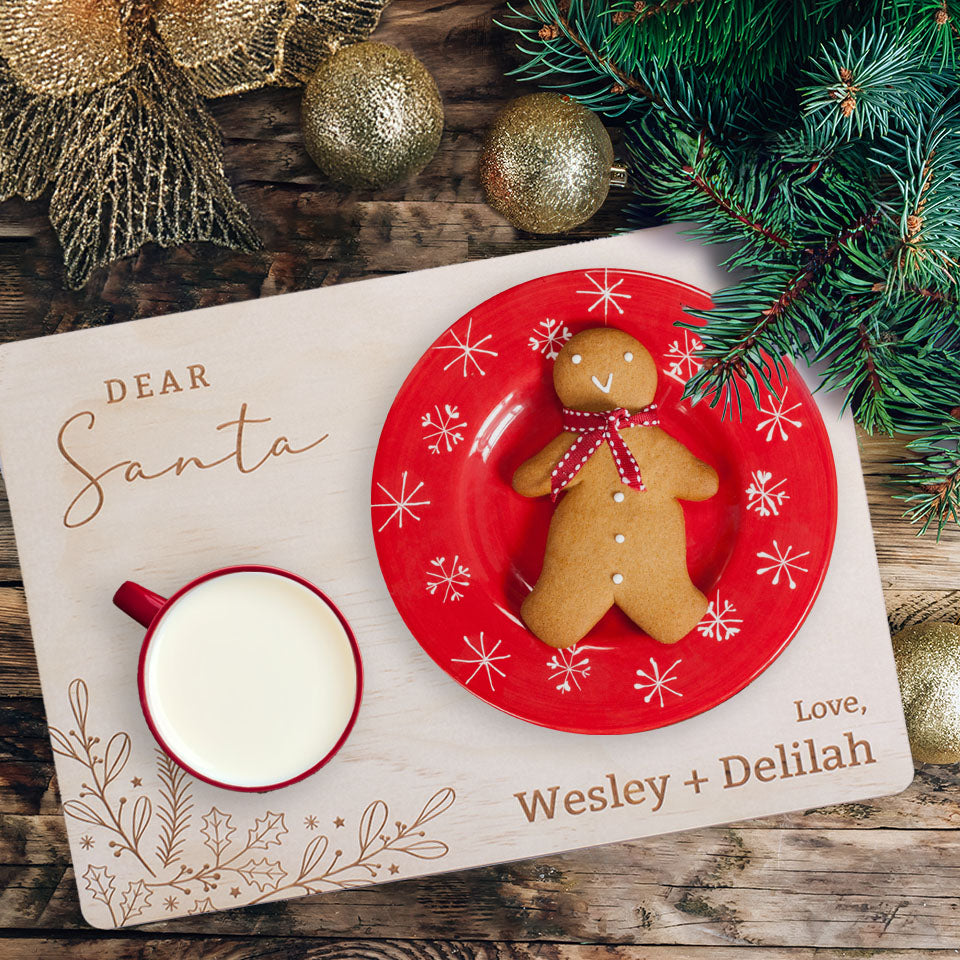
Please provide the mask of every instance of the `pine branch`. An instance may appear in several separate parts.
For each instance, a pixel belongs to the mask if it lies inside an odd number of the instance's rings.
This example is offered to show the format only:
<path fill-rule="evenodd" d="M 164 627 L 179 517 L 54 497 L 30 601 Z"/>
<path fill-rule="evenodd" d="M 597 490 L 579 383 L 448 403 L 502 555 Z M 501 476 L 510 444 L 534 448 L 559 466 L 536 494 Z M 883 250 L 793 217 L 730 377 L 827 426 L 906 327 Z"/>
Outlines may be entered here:
<path fill-rule="evenodd" d="M 903 516 L 920 525 L 918 535 L 924 534 L 931 525 L 935 523 L 938 539 L 949 522 L 960 523 L 960 454 L 957 449 L 960 437 L 960 408 L 941 431 L 908 444 L 909 449 L 925 455 L 916 460 L 906 461 L 900 465 L 908 472 L 905 476 L 893 478 L 894 484 L 907 488 L 907 492 L 894 495 L 908 506 Z"/>
<path fill-rule="evenodd" d="M 648 0 L 531 0 L 528 13 L 514 12 L 514 29 L 524 60 L 515 75 L 551 85 L 624 124 L 635 199 L 626 215 L 646 223 L 652 203 L 670 220 L 695 221 L 691 234 L 703 243 L 729 243 L 725 265 L 750 268 L 753 275 L 715 294 L 713 310 L 694 313 L 704 366 L 687 384 L 685 396 L 739 410 L 744 390 L 758 406 L 784 375 L 782 356 L 804 354 L 823 363 L 823 386 L 844 393 L 844 402 L 866 429 L 910 433 L 916 458 L 897 482 L 907 486 L 908 514 L 925 529 L 958 519 L 960 410 L 960 99 L 954 67 L 960 37 L 954 10 L 960 0 L 814 0 L 804 5 L 791 0 Z"/>
<path fill-rule="evenodd" d="M 894 117 L 919 114 L 939 99 L 940 85 L 938 74 L 903 34 L 893 34 L 876 28 L 857 34 L 846 32 L 839 38 L 824 45 L 820 55 L 805 72 L 812 85 L 800 89 L 803 112 L 810 121 L 844 137 L 870 137 L 888 132 Z"/>
<path fill-rule="evenodd" d="M 698 235 L 706 242 L 739 241 L 742 245 L 729 263 L 733 266 L 775 259 L 793 247 L 785 211 L 773 184 L 773 171 L 764 172 L 754 169 L 742 172 L 735 169 L 726 153 L 703 130 L 693 137 L 673 125 L 665 125 L 653 118 L 638 125 L 627 137 L 628 151 L 645 170 L 643 200 L 660 206 L 672 220 L 695 220 L 703 225 Z"/>
<path fill-rule="evenodd" d="M 939 113 L 883 139 L 875 150 L 877 161 L 888 172 L 897 195 L 892 201 L 899 208 L 896 243 L 889 255 L 888 288 L 891 294 L 898 294 L 909 284 L 915 287 L 956 284 L 960 257 L 960 135 L 957 128 L 957 115 Z"/>
<path fill-rule="evenodd" d="M 774 393 L 773 376 L 784 377 L 779 357 L 786 353 L 799 354 L 810 343 L 808 338 L 816 331 L 802 311 L 804 300 L 815 293 L 815 283 L 826 269 L 849 245 L 880 224 L 880 216 L 877 212 L 862 215 L 821 249 L 807 251 L 798 270 L 789 272 L 782 266 L 778 275 L 749 280 L 714 295 L 714 307 L 708 311 L 690 311 L 693 315 L 706 320 L 708 326 L 696 328 L 703 344 L 703 368 L 688 381 L 684 395 L 695 400 L 708 399 L 713 407 L 722 403 L 725 415 L 734 401 L 740 410 L 740 385 L 746 385 L 755 402 L 760 403 L 762 386 Z"/>

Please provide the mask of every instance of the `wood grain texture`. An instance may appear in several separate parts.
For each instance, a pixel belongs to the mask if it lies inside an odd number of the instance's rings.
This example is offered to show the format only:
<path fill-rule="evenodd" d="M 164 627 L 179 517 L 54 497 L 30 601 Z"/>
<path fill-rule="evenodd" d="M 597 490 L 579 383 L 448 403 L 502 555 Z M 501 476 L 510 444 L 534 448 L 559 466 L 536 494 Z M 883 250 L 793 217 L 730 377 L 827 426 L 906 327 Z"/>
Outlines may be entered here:
<path fill-rule="evenodd" d="M 0 929 L 3 960 L 54 958 L 200 957 L 225 960 L 256 957 L 385 960 L 712 960 L 876 956 L 897 960 L 954 956 L 960 940 L 960 775 L 956 767 L 923 767 L 906 793 L 893 797 L 491 868 L 219 914 L 106 937 L 91 932 L 80 917 L 58 799 L 8 507 L 0 486 Z M 503 77 L 515 59 L 507 39 L 492 23 L 506 5 L 490 0 L 396 0 L 377 37 L 415 52 L 433 72 L 443 93 L 448 124 L 436 159 L 414 182 L 373 194 L 330 190 L 302 150 L 296 91 L 263 91 L 211 104 L 224 133 L 226 168 L 264 240 L 264 250 L 247 256 L 202 244 L 161 251 L 156 245 L 99 272 L 84 291 L 65 291 L 59 249 L 41 204 L 14 200 L 0 205 L 0 340 L 18 339 L 531 249 L 604 235 L 621 224 L 622 196 L 614 195 L 591 222 L 563 239 L 521 236 L 484 206 L 474 171 L 484 126 L 506 99 L 524 90 Z M 898 442 L 862 436 L 862 455 L 891 627 L 960 615 L 960 534 L 952 529 L 938 545 L 929 536 L 918 542 L 883 482 L 889 461 L 903 455 Z"/>
<path fill-rule="evenodd" d="M 140 928 L 166 934 L 230 935 L 245 931 L 272 936 L 309 936 L 321 929 L 325 936 L 421 938 L 506 939 L 525 942 L 581 942 L 693 945 L 730 944 L 788 946 L 804 942 L 829 947 L 864 948 L 873 946 L 935 948 L 960 939 L 960 839 L 953 829 L 924 834 L 902 829 L 765 829 L 743 824 L 622 844 L 466 872 L 313 897 L 149 925 Z M 8 879 L 0 899 L 0 923 L 10 928 L 85 929 L 77 911 L 73 875 L 64 851 L 42 835 L 43 819 L 35 818 L 42 834 L 22 841 L 20 857 L 34 862 L 3 865 Z"/>
<path fill-rule="evenodd" d="M 199 940 L 180 936 L 162 940 L 128 935 L 105 940 L 76 937 L 11 938 L 5 941 L 5 960 L 112 960 L 184 960 L 247 960 L 254 957 L 258 960 L 719 960 L 846 960 L 867 956 L 882 960 L 936 960 L 957 955 L 953 950 L 911 950 L 889 949 L 855 952 L 825 948 L 687 947 L 680 954 L 675 947 L 555 943 L 479 942 L 473 941 L 344 939 L 336 941 L 259 936 L 254 943 L 247 939 L 221 937 Z"/>

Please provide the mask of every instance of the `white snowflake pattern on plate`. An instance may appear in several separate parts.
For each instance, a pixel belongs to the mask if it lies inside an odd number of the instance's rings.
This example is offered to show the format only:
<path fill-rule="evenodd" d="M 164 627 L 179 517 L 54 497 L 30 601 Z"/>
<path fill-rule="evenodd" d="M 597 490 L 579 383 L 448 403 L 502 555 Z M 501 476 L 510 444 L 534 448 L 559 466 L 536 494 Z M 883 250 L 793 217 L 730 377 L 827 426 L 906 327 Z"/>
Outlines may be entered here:
<path fill-rule="evenodd" d="M 785 478 L 771 483 L 773 476 L 770 471 L 754 470 L 751 475 L 751 482 L 745 491 L 748 498 L 746 509 L 753 510 L 761 517 L 778 516 L 784 502 L 789 496 L 783 487 L 786 482 Z"/>
<path fill-rule="evenodd" d="M 552 360 L 556 358 L 566 341 L 570 339 L 572 334 L 568 327 L 558 320 L 547 318 L 537 324 L 528 340 L 528 345 L 532 351 L 541 353 L 548 359 Z"/>
<path fill-rule="evenodd" d="M 686 384 L 689 379 L 702 368 L 703 364 L 696 358 L 695 353 L 703 349 L 703 342 L 696 336 L 691 334 L 685 328 L 682 333 L 682 341 L 678 339 L 672 341 L 664 357 L 668 365 L 664 370 L 665 374 L 681 384 Z"/>
<path fill-rule="evenodd" d="M 769 426 L 765 440 L 770 443 L 778 431 L 780 438 L 785 441 L 789 438 L 784 424 L 799 428 L 803 425 L 800 421 L 791 418 L 787 415 L 803 405 L 800 401 L 787 408 L 786 403 L 788 388 L 784 388 L 783 397 L 768 397 L 769 407 L 763 405 L 759 406 L 759 412 L 769 416 L 757 424 L 756 431 L 760 432 Z"/>
<path fill-rule="evenodd" d="M 579 681 L 586 678 L 590 672 L 590 658 L 583 655 L 583 651 L 575 644 L 568 648 L 556 650 L 553 655 L 547 663 L 550 672 L 549 681 L 559 680 L 555 688 L 562 693 L 570 692 L 574 686 L 578 690 L 582 689 Z"/>
<path fill-rule="evenodd" d="M 431 568 L 426 571 L 426 590 L 433 596 L 437 595 L 438 590 L 442 588 L 442 602 L 461 600 L 464 591 L 470 584 L 470 573 L 468 567 L 460 563 L 459 555 L 455 555 L 448 568 L 445 557 L 439 556 L 430 561 Z"/>
<path fill-rule="evenodd" d="M 777 540 L 773 540 L 772 553 L 760 552 L 756 554 L 759 559 L 772 561 L 769 565 L 757 569 L 757 575 L 764 575 L 774 570 L 771 585 L 779 585 L 781 575 L 784 575 L 791 590 L 797 587 L 791 571 L 806 573 L 808 569 L 799 565 L 797 561 L 809 555 L 810 551 L 805 551 L 801 553 L 793 553 L 793 546 L 788 546 L 784 551 L 779 545 Z"/>
<path fill-rule="evenodd" d="M 472 316 L 467 320 L 467 330 L 463 340 L 458 333 L 451 328 L 448 332 L 454 343 L 438 345 L 434 349 L 456 351 L 453 357 L 443 368 L 444 372 L 458 362 L 462 362 L 462 372 L 465 379 L 472 371 L 467 364 L 472 364 L 482 377 L 486 373 L 477 358 L 478 354 L 493 357 L 499 356 L 497 351 L 481 346 L 492 339 L 492 334 L 488 334 L 471 343 L 472 333 Z"/>
<path fill-rule="evenodd" d="M 668 685 L 678 678 L 672 672 L 683 660 L 678 659 L 661 673 L 658 663 L 654 658 L 650 656 L 651 674 L 641 669 L 637 669 L 635 674 L 644 681 L 634 683 L 634 690 L 651 690 L 643 698 L 644 703 L 649 703 L 654 696 L 658 696 L 660 708 L 664 708 L 664 691 L 682 698 L 683 694 Z"/>
<path fill-rule="evenodd" d="M 710 601 L 705 615 L 696 628 L 704 637 L 711 638 L 719 642 L 727 640 L 741 632 L 741 626 L 744 619 L 732 616 L 737 612 L 735 606 L 729 601 L 721 598 L 718 590 L 714 599 Z"/>
<path fill-rule="evenodd" d="M 498 639 L 490 651 L 486 650 L 486 643 L 483 630 L 478 636 L 477 647 L 465 634 L 463 639 L 472 652 L 476 654 L 476 658 L 450 658 L 453 663 L 463 663 L 477 666 L 464 683 L 468 685 L 483 669 L 492 692 L 495 690 L 493 673 L 498 674 L 502 678 L 506 676 L 505 672 L 495 665 L 495 661 L 503 661 L 510 658 L 510 654 L 495 655 L 502 642 Z"/>
<path fill-rule="evenodd" d="M 604 319 L 607 320 L 608 310 L 611 304 L 622 317 L 624 310 L 617 301 L 621 299 L 632 299 L 632 295 L 625 293 L 617 293 L 616 291 L 624 281 L 624 277 L 611 285 L 608 275 L 608 269 L 604 268 L 602 285 L 593 274 L 597 271 L 585 271 L 585 275 L 595 289 L 577 290 L 576 293 L 596 297 L 595 301 L 587 308 L 587 313 L 592 313 L 595 308 L 603 303 Z"/>
<path fill-rule="evenodd" d="M 466 427 L 467 423 L 461 420 L 458 406 L 449 404 L 434 404 L 434 411 L 429 411 L 422 416 L 421 423 L 424 430 L 423 439 L 432 442 L 428 444 L 428 448 L 433 454 L 440 454 L 442 445 L 448 454 L 455 446 L 463 440 L 463 434 L 459 431 Z"/>
<path fill-rule="evenodd" d="M 399 495 L 394 495 L 381 483 L 377 481 L 377 486 L 386 497 L 386 501 L 371 503 L 372 509 L 385 508 L 391 511 L 377 532 L 382 532 L 392 520 L 396 519 L 398 523 L 398 529 L 402 529 L 404 516 L 409 515 L 413 520 L 420 521 L 420 517 L 413 508 L 429 505 L 431 501 L 427 500 L 414 501 L 413 499 L 425 485 L 421 480 L 411 491 L 406 491 L 408 472 L 403 470 Z"/>

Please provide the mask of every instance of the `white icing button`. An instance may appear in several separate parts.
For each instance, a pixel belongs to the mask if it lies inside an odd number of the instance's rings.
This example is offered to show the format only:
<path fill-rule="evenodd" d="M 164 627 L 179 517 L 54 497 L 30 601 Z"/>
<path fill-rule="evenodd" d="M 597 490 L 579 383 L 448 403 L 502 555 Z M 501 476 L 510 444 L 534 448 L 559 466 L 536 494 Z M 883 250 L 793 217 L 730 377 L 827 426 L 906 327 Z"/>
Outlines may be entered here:
<path fill-rule="evenodd" d="M 630 362 L 633 360 L 633 356 L 632 352 L 626 352 L 624 355 L 624 359 L 626 362 Z"/>
<path fill-rule="evenodd" d="M 618 491 L 613 496 L 614 501 L 618 503 L 624 501 L 625 497 L 623 493 Z"/>
<path fill-rule="evenodd" d="M 574 354 L 571 358 L 571 362 L 574 364 L 578 364 L 582 361 L 582 357 L 578 354 Z"/>
<path fill-rule="evenodd" d="M 621 584 L 623 581 L 623 575 L 619 573 L 614 573 L 612 576 L 612 580 L 614 584 Z"/>
<path fill-rule="evenodd" d="M 625 536 L 622 534 L 616 534 L 615 537 L 615 541 L 618 543 L 623 543 L 625 540 Z"/>

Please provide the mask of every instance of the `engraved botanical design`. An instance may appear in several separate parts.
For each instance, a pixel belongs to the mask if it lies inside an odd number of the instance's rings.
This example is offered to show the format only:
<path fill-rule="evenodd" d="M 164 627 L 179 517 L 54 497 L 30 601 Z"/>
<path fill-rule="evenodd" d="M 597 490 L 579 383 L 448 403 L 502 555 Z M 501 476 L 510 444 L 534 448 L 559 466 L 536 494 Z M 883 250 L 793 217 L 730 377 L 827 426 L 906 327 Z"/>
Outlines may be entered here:
<path fill-rule="evenodd" d="M 201 816 L 195 808 L 195 785 L 189 776 L 160 750 L 156 751 L 156 793 L 141 793 L 132 805 L 122 791 L 122 784 L 149 785 L 147 777 L 120 778 L 131 755 L 131 739 L 125 731 L 115 732 L 105 743 L 89 731 L 89 690 L 83 678 L 70 682 L 68 696 L 73 722 L 69 729 L 49 728 L 54 751 L 84 767 L 80 793 L 62 803 L 65 815 L 89 826 L 79 843 L 82 850 L 92 852 L 97 835 L 107 836 L 113 857 L 123 859 L 123 871 L 106 863 L 75 864 L 80 883 L 93 901 L 102 904 L 115 927 L 172 914 L 196 914 L 275 899 L 372 884 L 389 868 L 388 876 L 399 874 L 398 860 L 405 856 L 421 860 L 442 859 L 448 852 L 447 843 L 428 837 L 425 826 L 446 812 L 455 802 L 455 791 L 448 786 L 431 795 L 413 821 L 394 820 L 391 827 L 389 806 L 379 798 L 368 804 L 359 818 L 355 846 L 344 842 L 332 850 L 328 836 L 314 833 L 301 849 L 291 849 L 286 812 L 270 809 L 246 823 L 215 804 Z M 190 863 L 188 840 L 200 841 L 210 854 Z M 334 821 L 338 828 L 348 821 L 339 816 Z"/>

